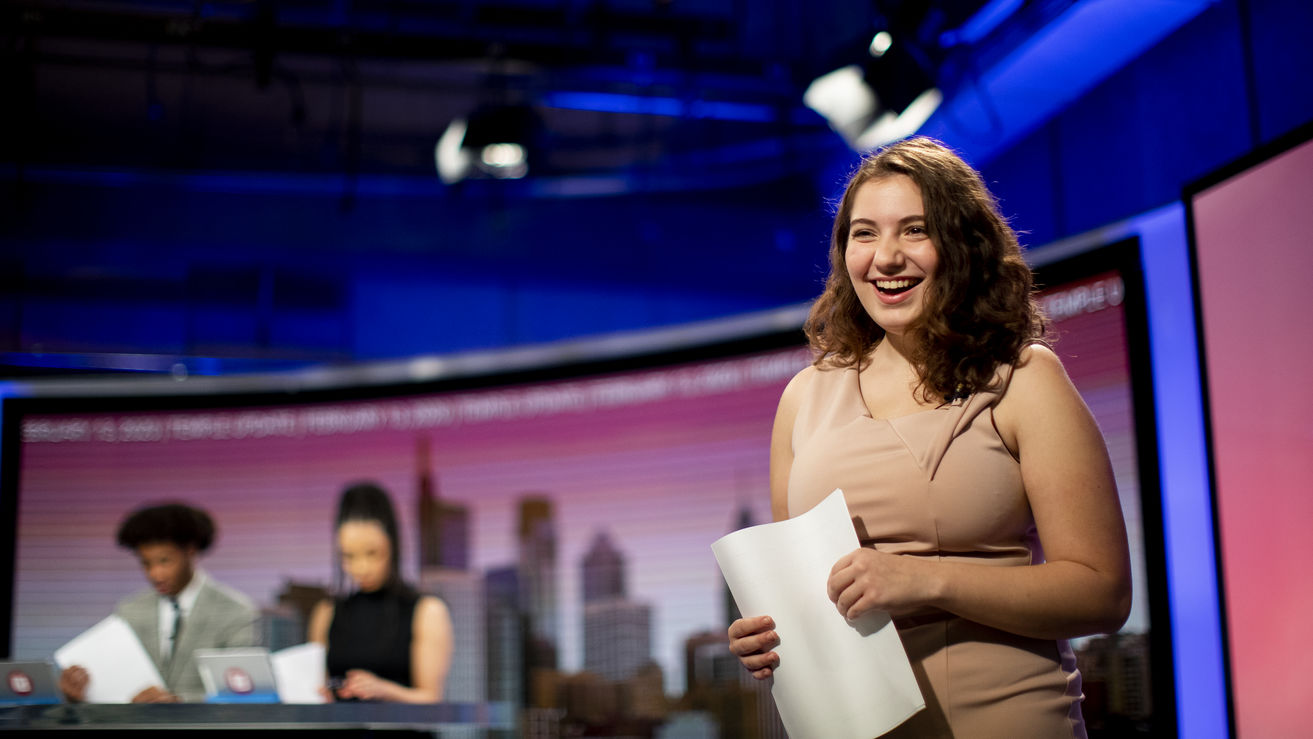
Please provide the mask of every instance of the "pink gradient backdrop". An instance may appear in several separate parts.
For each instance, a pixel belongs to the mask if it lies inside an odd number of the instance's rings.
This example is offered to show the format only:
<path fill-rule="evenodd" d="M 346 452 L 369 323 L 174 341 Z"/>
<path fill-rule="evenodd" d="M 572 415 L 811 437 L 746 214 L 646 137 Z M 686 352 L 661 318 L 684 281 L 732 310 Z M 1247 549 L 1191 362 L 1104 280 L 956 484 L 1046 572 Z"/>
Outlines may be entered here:
<path fill-rule="evenodd" d="M 1309 379 L 1313 356 L 1306 306 L 1313 267 L 1313 141 L 1198 194 L 1194 202 L 1194 219 L 1217 509 L 1236 730 L 1241 739 L 1308 736 L 1307 707 L 1313 693 L 1297 662 L 1313 646 L 1306 620 L 1313 609 L 1313 551 L 1308 542 L 1313 513 L 1308 481 L 1313 480 L 1313 391 Z"/>

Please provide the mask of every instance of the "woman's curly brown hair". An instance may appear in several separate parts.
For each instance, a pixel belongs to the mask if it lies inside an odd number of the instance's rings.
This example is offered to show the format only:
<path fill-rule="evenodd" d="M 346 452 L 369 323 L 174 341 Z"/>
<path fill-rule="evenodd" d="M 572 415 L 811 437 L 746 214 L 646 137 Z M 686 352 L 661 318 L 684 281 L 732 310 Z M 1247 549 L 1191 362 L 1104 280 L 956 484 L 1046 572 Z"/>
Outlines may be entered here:
<path fill-rule="evenodd" d="M 865 158 L 849 180 L 835 216 L 830 249 L 830 271 L 824 292 L 814 303 L 803 329 L 817 355 L 816 364 L 861 368 L 863 361 L 885 334 L 860 304 L 846 268 L 846 249 L 855 192 L 867 182 L 903 173 L 918 185 L 924 203 L 927 231 L 940 259 L 934 279 L 928 283 L 921 314 L 907 332 L 913 352 L 909 358 L 921 379 L 919 389 L 925 399 L 950 401 L 990 387 L 997 366 L 1016 362 L 1024 345 L 1045 339 L 1047 324 L 1033 296 L 1033 274 L 1022 258 L 1017 236 L 999 212 L 997 202 L 976 171 L 949 148 L 930 138 L 916 137 L 890 145 Z"/>

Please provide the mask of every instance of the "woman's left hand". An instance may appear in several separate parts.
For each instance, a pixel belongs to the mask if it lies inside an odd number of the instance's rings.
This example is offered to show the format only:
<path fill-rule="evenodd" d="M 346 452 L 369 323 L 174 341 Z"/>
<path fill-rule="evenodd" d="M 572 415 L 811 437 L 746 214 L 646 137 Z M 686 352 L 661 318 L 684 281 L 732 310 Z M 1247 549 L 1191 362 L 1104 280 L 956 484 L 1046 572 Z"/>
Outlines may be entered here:
<path fill-rule="evenodd" d="M 843 556 L 833 567 L 827 583 L 827 594 L 846 618 L 852 620 L 871 610 L 881 610 L 896 615 L 905 614 L 927 605 L 930 599 L 932 573 L 929 568 L 933 563 L 909 556 L 890 554 L 863 547 Z"/>
<path fill-rule="evenodd" d="M 347 670 L 343 684 L 336 691 L 337 697 L 341 699 L 376 700 L 384 700 L 388 698 L 391 683 L 366 670 L 358 669 Z"/>

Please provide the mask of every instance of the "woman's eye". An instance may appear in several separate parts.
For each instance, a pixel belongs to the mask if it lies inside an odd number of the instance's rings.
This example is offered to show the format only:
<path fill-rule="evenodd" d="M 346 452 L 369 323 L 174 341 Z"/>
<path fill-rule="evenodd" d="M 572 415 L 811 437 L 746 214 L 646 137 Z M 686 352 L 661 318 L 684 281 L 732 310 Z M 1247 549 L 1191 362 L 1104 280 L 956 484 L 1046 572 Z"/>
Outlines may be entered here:
<path fill-rule="evenodd" d="M 868 229 L 858 229 L 860 230 L 853 231 L 850 238 L 858 239 L 869 238 L 874 235 L 872 231 Z"/>

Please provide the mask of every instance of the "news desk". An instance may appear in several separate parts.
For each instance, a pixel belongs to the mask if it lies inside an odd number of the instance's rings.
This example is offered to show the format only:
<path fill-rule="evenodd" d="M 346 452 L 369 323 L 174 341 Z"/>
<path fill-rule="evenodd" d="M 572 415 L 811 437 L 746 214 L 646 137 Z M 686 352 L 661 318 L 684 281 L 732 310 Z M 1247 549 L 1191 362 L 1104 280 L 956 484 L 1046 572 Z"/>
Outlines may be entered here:
<path fill-rule="evenodd" d="M 210 737 L 255 730 L 334 732 L 339 736 L 386 734 L 396 732 L 443 737 L 515 737 L 516 711 L 512 705 L 493 703 L 451 703 L 428 705 L 377 703 L 337 703 L 321 705 L 247 704 L 189 704 L 71 704 L 0 707 L 0 731 L 17 730 L 51 732 L 94 731 L 138 735 L 144 732 L 201 732 Z"/>

